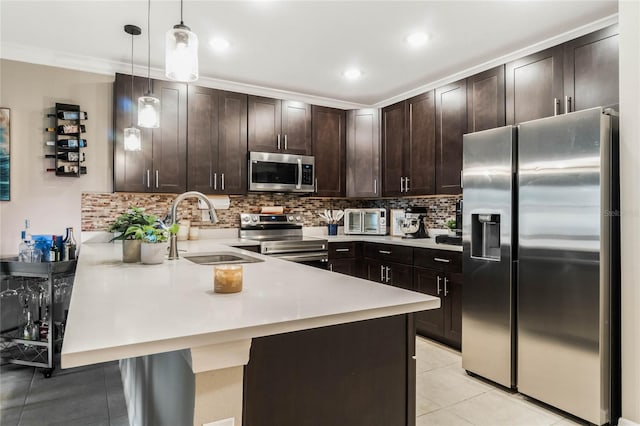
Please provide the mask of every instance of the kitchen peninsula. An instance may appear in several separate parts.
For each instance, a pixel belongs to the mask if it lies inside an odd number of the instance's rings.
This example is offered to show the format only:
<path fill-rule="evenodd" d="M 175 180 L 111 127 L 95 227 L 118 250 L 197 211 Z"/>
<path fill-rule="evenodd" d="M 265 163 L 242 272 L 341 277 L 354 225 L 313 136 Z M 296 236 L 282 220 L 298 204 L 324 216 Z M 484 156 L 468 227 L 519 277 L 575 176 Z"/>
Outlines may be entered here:
<path fill-rule="evenodd" d="M 77 269 L 62 355 L 62 368 L 120 359 L 130 424 L 211 424 L 216 425 L 303 424 L 415 424 L 415 335 L 412 312 L 438 308 L 440 303 L 438 298 L 304 266 L 230 247 L 219 240 L 180 242 L 181 254 L 230 251 L 252 256 L 264 261 L 244 264 L 244 291 L 234 294 L 213 294 L 213 266 L 195 264 L 184 258 L 153 266 L 121 263 L 121 244 L 84 244 Z M 225 242 L 238 246 L 241 241 Z"/>

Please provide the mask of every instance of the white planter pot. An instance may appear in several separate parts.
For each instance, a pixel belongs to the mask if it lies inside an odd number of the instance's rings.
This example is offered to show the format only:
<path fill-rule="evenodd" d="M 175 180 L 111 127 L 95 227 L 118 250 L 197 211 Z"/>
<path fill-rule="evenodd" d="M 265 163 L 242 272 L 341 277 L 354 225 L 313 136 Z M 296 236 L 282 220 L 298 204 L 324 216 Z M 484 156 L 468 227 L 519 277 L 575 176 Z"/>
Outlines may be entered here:
<path fill-rule="evenodd" d="M 167 255 L 167 247 L 168 247 L 166 242 L 160 243 L 144 243 L 144 241 L 141 245 L 141 262 L 144 264 L 159 264 L 163 263 Z"/>

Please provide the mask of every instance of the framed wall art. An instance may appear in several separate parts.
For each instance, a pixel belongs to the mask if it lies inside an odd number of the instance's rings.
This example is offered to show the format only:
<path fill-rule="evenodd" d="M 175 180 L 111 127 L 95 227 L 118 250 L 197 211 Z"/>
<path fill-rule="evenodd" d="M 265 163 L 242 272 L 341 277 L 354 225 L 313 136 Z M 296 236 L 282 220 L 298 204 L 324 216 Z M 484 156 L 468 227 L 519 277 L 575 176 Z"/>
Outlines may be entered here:
<path fill-rule="evenodd" d="M 10 201 L 10 136 L 10 108 L 0 108 L 0 201 Z"/>

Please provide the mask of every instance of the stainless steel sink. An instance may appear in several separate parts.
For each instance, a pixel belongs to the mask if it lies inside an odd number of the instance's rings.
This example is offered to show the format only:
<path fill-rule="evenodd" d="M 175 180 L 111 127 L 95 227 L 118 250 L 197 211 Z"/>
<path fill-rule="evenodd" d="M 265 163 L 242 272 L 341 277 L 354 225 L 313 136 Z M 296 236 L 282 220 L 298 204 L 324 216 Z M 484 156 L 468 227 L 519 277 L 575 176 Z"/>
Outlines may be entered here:
<path fill-rule="evenodd" d="M 212 252 L 208 253 L 195 253 L 183 255 L 182 257 L 194 263 L 205 265 L 227 264 L 250 263 L 264 262 L 263 260 L 242 254 L 231 252 Z"/>

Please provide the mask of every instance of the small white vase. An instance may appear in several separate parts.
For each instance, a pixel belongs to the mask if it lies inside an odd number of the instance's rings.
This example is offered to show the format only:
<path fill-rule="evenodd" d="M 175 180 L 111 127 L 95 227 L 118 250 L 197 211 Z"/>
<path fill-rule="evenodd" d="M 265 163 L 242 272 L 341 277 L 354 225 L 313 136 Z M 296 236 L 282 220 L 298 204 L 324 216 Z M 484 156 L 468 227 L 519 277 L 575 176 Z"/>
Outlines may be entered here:
<path fill-rule="evenodd" d="M 141 262 L 144 264 L 159 264 L 163 263 L 167 255 L 167 242 L 159 243 L 149 243 L 143 242 L 141 245 Z"/>

